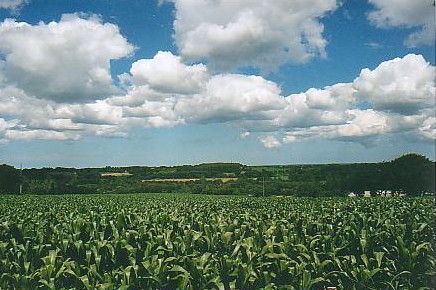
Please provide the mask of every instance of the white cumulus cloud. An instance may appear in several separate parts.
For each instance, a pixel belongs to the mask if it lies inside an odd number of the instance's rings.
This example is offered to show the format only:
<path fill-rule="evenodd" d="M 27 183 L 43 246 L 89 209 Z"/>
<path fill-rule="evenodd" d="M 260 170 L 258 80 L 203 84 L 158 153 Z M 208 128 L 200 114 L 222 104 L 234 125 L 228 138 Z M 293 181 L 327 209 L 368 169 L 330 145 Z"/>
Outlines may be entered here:
<path fill-rule="evenodd" d="M 432 0 L 368 0 L 375 8 L 375 10 L 369 13 L 368 17 L 371 23 L 380 28 L 390 28 L 394 27 L 405 28 L 416 28 L 419 30 L 409 35 L 405 40 L 405 44 L 410 47 L 413 47 L 423 45 L 434 45 L 435 37 L 435 29 L 434 22 L 435 12 Z"/>
<path fill-rule="evenodd" d="M 180 98 L 175 106 L 175 110 L 183 116 L 187 121 L 196 122 L 221 122 L 236 121 L 246 119 L 264 119 L 269 111 L 279 109 L 283 106 L 284 101 L 280 94 L 280 89 L 276 84 L 258 76 L 250 76 L 234 74 L 215 75 L 206 83 L 206 90 L 203 94 L 199 94 L 188 97 Z"/>
<path fill-rule="evenodd" d="M 0 0 L 0 9 L 7 9 L 13 11 L 11 12 L 15 12 L 20 8 L 27 3 L 27 0 Z"/>
<path fill-rule="evenodd" d="M 318 89 L 312 88 L 305 92 L 306 98 L 307 106 L 313 109 L 331 110 L 334 109 L 338 110 L 340 109 L 347 108 L 355 102 L 355 95 L 354 97 L 355 89 L 348 83 L 339 83 L 332 86 L 328 86 L 323 89 Z"/>
<path fill-rule="evenodd" d="M 126 57 L 133 52 L 134 48 L 120 33 L 119 29 L 115 24 L 104 23 L 96 16 L 86 16 L 75 14 L 63 15 L 59 22 L 41 23 L 34 25 L 9 19 L 0 23 L 0 54 L 4 57 L 3 74 L 7 82 L 24 90 L 27 95 L 59 102 L 74 103 L 106 98 L 118 91 L 112 82 L 110 71 L 110 60 Z"/>
<path fill-rule="evenodd" d="M 435 140 L 436 138 L 436 118 L 433 114 L 433 116 L 430 116 L 423 121 L 419 129 L 423 137 L 431 140 Z"/>
<path fill-rule="evenodd" d="M 264 147 L 269 149 L 273 148 L 277 148 L 283 145 L 281 143 L 276 137 L 272 136 L 267 136 L 265 137 L 260 139 L 260 140 L 264 146 Z"/>
<path fill-rule="evenodd" d="M 402 58 L 397 58 L 381 63 L 378 67 L 373 70 L 367 69 L 362 70 L 359 77 L 354 80 L 354 88 L 358 91 L 357 95 L 362 99 L 368 101 L 372 104 L 374 109 L 379 110 L 404 114 L 414 114 L 420 110 L 434 105 L 435 101 L 435 68 L 431 65 L 420 55 L 409 54 Z"/>
<path fill-rule="evenodd" d="M 291 1 L 283 0 L 272 1 L 258 0 L 248 0 L 228 1 L 224 0 L 210 1 L 174 0 L 176 11 L 176 18 L 174 22 L 175 39 L 182 57 L 187 60 L 207 60 L 212 67 L 220 70 L 239 67 L 250 66 L 258 67 L 268 70 L 287 62 L 305 62 L 317 56 L 324 57 L 327 40 L 322 36 L 324 27 L 321 21 L 322 17 L 337 8 L 336 0 L 295 0 Z"/>
<path fill-rule="evenodd" d="M 163 93 L 173 93 L 186 94 L 200 92 L 209 76 L 205 65 L 201 64 L 193 65 L 189 66 L 182 63 L 180 57 L 174 55 L 170 52 L 165 52 L 159 51 L 154 57 L 153 59 L 141 59 L 132 64 L 132 67 L 130 71 L 133 83 L 137 85 L 145 84 L 150 86 L 150 88 Z"/>
<path fill-rule="evenodd" d="M 421 55 L 409 55 L 384 62 L 372 70 L 367 68 L 363 69 L 358 77 L 351 83 L 337 84 L 320 89 L 312 88 L 303 93 L 286 96 L 287 106 L 281 110 L 276 111 L 274 120 L 268 123 L 266 130 L 273 131 L 284 131 L 283 143 L 290 143 L 307 138 L 319 138 L 336 139 L 371 144 L 370 140 L 387 134 L 407 135 L 418 139 L 435 140 L 434 112 L 435 106 L 435 67 L 425 61 Z"/>
<path fill-rule="evenodd" d="M 240 137 L 242 139 L 246 139 L 250 137 L 251 133 L 247 131 L 246 131 L 242 133 L 241 132 Z"/>
<path fill-rule="evenodd" d="M 341 137 L 358 137 L 376 135 L 383 134 L 388 132 L 389 128 L 387 124 L 387 116 L 380 112 L 375 111 L 371 109 L 365 110 L 357 110 L 350 110 L 347 112 L 350 116 L 349 121 L 345 124 L 338 125 L 336 128 L 337 130 L 337 135 Z"/>
<path fill-rule="evenodd" d="M 126 81 L 125 92 L 100 100 L 91 100 L 81 103 L 62 103 L 57 100 L 43 99 L 30 95 L 23 89 L 2 78 L 0 61 L 0 141 L 40 139 L 75 140 L 86 135 L 126 137 L 132 129 L 169 127 L 186 124 L 230 123 L 242 129 L 241 139 L 250 137 L 252 132 L 266 148 L 273 148 L 309 139 L 332 139 L 371 144 L 371 140 L 386 135 L 407 136 L 426 141 L 435 139 L 435 99 L 434 68 L 419 55 L 409 55 L 384 62 L 373 69 L 364 68 L 352 83 L 339 83 L 321 88 L 313 88 L 301 93 L 282 96 L 280 88 L 277 84 L 260 76 L 236 74 L 222 74 L 210 75 L 205 66 L 184 64 L 180 58 L 170 53 L 159 52 L 155 57 L 136 62 L 136 67 L 123 77 Z M 168 80 L 151 74 L 154 67 L 161 72 L 167 71 L 171 76 Z"/>

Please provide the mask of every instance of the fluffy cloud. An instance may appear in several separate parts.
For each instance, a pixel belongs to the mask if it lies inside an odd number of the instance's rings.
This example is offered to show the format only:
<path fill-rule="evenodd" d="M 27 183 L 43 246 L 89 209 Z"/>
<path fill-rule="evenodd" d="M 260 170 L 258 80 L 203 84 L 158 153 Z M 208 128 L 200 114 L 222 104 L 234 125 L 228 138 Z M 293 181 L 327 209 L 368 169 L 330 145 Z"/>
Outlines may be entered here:
<path fill-rule="evenodd" d="M 247 131 L 242 133 L 241 132 L 240 137 L 242 139 L 246 139 L 250 137 L 251 133 Z"/>
<path fill-rule="evenodd" d="M 387 124 L 387 116 L 380 112 L 375 111 L 371 109 L 367 110 L 359 110 L 350 110 L 347 112 L 350 116 L 350 120 L 345 124 L 341 124 L 336 127 L 337 135 L 341 137 L 358 137 L 376 135 L 384 134 L 388 132 L 389 128 Z"/>
<path fill-rule="evenodd" d="M 377 111 L 370 109 L 363 110 L 361 109 L 346 110 L 347 119 L 345 123 L 334 125 L 324 125 L 301 128 L 291 130 L 285 133 L 283 140 L 284 143 L 290 143 L 306 139 L 332 139 L 351 142 L 357 142 L 367 146 L 371 145 L 381 136 L 395 135 L 400 136 L 408 136 L 418 140 L 432 140 L 436 139 L 434 120 L 424 114 L 408 116 Z"/>
<path fill-rule="evenodd" d="M 305 62 L 316 56 L 325 56 L 325 49 L 327 42 L 322 35 L 324 27 L 320 20 L 323 16 L 337 8 L 336 0 L 306 0 L 284 1 L 245 0 L 237 1 L 227 1 L 223 0 L 213 1 L 174 0 L 176 9 L 176 18 L 174 22 L 175 39 L 182 57 L 187 60 L 206 60 L 215 69 L 224 69 L 248 66 L 260 67 L 268 70 L 287 62 Z"/>
<path fill-rule="evenodd" d="M 8 82 L 22 89 L 30 96 L 59 102 L 74 103 L 106 98 L 118 91 L 112 82 L 110 71 L 110 60 L 125 57 L 132 53 L 134 49 L 120 33 L 116 25 L 101 22 L 97 15 L 85 18 L 80 15 L 79 14 L 63 15 L 59 22 L 41 23 L 33 25 L 8 19 L 0 24 L 0 53 L 4 58 L 4 76 Z"/>
<path fill-rule="evenodd" d="M 291 129 L 306 128 L 316 126 L 320 126 L 340 124 L 346 122 L 348 117 L 345 113 L 346 109 L 352 106 L 352 100 L 354 100 L 354 90 L 351 84 L 337 84 L 337 85 L 325 87 L 324 89 L 316 89 L 312 88 L 303 93 L 289 95 L 286 99 L 286 106 L 276 114 L 274 121 L 274 125 L 280 128 Z"/>
<path fill-rule="evenodd" d="M 15 121 L 7 121 L 3 118 L 0 118 L 0 145 L 8 141 L 7 140 L 5 136 L 5 135 L 8 131 L 10 129 L 14 127 L 15 125 Z"/>
<path fill-rule="evenodd" d="M 369 13 L 368 17 L 371 23 L 380 28 L 400 27 L 409 28 L 418 28 L 419 30 L 409 35 L 405 40 L 405 44 L 410 47 L 413 47 L 421 45 L 434 45 L 435 38 L 434 31 L 434 10 L 433 1 L 429 0 L 416 1 L 404 0 L 368 0 L 375 8 L 375 10 Z"/>
<path fill-rule="evenodd" d="M 141 106 L 133 107 L 123 107 L 123 117 L 129 119 L 128 122 L 133 125 L 140 125 L 144 127 L 171 127 L 180 124 L 184 123 L 183 119 L 175 112 L 174 107 L 174 99 L 169 98 L 164 101 L 148 101 L 144 102 Z"/>
<path fill-rule="evenodd" d="M 402 58 L 398 58 L 381 63 L 375 70 L 363 69 L 360 75 L 354 82 L 354 86 L 357 91 L 358 96 L 363 100 L 369 101 L 372 105 L 374 109 L 379 110 L 404 114 L 415 114 L 420 110 L 434 105 L 435 101 L 435 87 L 434 83 L 435 77 L 435 68 L 425 61 L 421 55 L 409 54 Z"/>
<path fill-rule="evenodd" d="M 213 76 L 206 85 L 206 89 L 204 93 L 188 97 L 180 98 L 174 109 L 183 116 L 187 121 L 196 122 L 224 122 L 241 120 L 246 119 L 264 119 L 269 111 L 280 109 L 285 102 L 280 95 L 280 90 L 275 83 L 268 81 L 261 77 L 232 74 L 226 74 Z"/>
<path fill-rule="evenodd" d="M 296 136 L 288 134 L 286 135 L 282 138 L 283 143 L 287 144 L 295 142 L 298 140 Z"/>
<path fill-rule="evenodd" d="M 285 108 L 276 112 L 276 117 L 269 125 L 268 130 L 273 131 L 277 130 L 284 131 L 283 143 L 290 143 L 309 138 L 323 138 L 359 142 L 367 145 L 378 136 L 389 134 L 409 135 L 419 139 L 434 140 L 436 136 L 434 112 L 435 106 L 435 68 L 424 60 L 422 56 L 412 54 L 381 63 L 375 70 L 363 69 L 353 83 L 343 84 L 338 84 L 320 89 L 310 89 L 303 93 L 290 95 L 286 98 L 287 104 Z"/>
<path fill-rule="evenodd" d="M 3 140 L 17 140 L 44 139 L 67 140 L 76 140 L 85 134 L 124 136 L 124 119 L 122 119 L 122 108 L 111 106 L 105 101 L 98 101 L 86 104 L 62 104 L 52 101 L 39 99 L 32 96 L 27 96 L 24 91 L 11 86 L 0 89 L 0 115 L 9 119 L 7 126 L 0 135 L 3 135 Z"/>
<path fill-rule="evenodd" d="M 11 10 L 14 12 L 16 11 L 21 7 L 26 4 L 27 1 L 25 0 L 0 0 L 0 9 L 6 9 Z"/>
<path fill-rule="evenodd" d="M 355 102 L 355 97 L 354 95 L 355 91 L 350 84 L 346 83 L 340 83 L 332 86 L 328 86 L 323 89 L 318 89 L 312 88 L 308 90 L 305 94 L 308 107 L 315 109 L 329 110 L 334 109 L 340 109 L 347 108 Z"/>
<path fill-rule="evenodd" d="M 276 148 L 282 146 L 281 142 L 277 140 L 277 138 L 273 136 L 267 136 L 265 137 L 260 139 L 265 148 L 271 149 L 272 148 Z"/>
<path fill-rule="evenodd" d="M 427 139 L 432 140 L 436 139 L 436 117 L 432 116 L 430 116 L 424 120 L 419 128 L 420 132 L 423 137 Z"/>
<path fill-rule="evenodd" d="M 46 129 L 50 127 L 54 114 L 54 109 L 51 103 L 44 102 L 42 100 L 27 96 L 23 90 L 10 86 L 0 89 L 0 116 L 5 116 L 9 118 L 16 119 L 21 128 Z M 69 129 L 67 128 L 56 128 L 59 129 Z"/>
<path fill-rule="evenodd" d="M 118 107 L 112 106 L 105 101 L 98 101 L 88 104 L 64 105 L 57 107 L 57 114 L 66 117 L 70 118 L 74 123 L 83 124 L 106 125 L 116 125 L 121 123 L 122 114 L 122 110 Z"/>
<path fill-rule="evenodd" d="M 163 101 L 168 98 L 168 94 L 163 93 L 156 91 L 152 89 L 147 85 L 134 85 L 130 86 L 126 95 L 116 96 L 113 97 L 107 100 L 110 105 L 121 106 L 136 107 L 141 105 L 147 101 Z"/>
<path fill-rule="evenodd" d="M 209 76 L 205 65 L 201 64 L 193 65 L 189 66 L 182 63 L 179 56 L 175 56 L 170 52 L 165 52 L 159 51 L 154 57 L 153 59 L 141 59 L 132 64 L 132 67 L 130 71 L 133 83 L 137 85 L 146 84 L 150 86 L 150 88 L 163 93 L 172 93 L 185 94 L 196 93 L 201 90 Z"/>
<path fill-rule="evenodd" d="M 232 74 L 209 75 L 203 65 L 184 65 L 179 58 L 169 53 L 159 53 L 153 58 L 135 62 L 143 65 L 133 65 L 130 74 L 122 76 L 127 82 L 126 92 L 103 100 L 95 100 L 84 103 L 71 104 L 42 99 L 27 94 L 25 90 L 3 81 L 0 74 L 0 142 L 4 143 L 8 140 L 43 138 L 62 140 L 75 140 L 85 135 L 126 137 L 132 128 L 168 127 L 190 123 L 233 123 L 245 131 L 240 138 L 255 137 L 267 148 L 273 148 L 307 139 L 334 139 L 369 144 L 380 135 L 397 134 L 429 141 L 436 138 L 436 127 L 434 115 L 435 101 L 434 66 L 429 65 L 420 55 L 410 55 L 384 62 L 374 69 L 363 69 L 358 77 L 351 83 L 339 83 L 319 89 L 313 88 L 301 93 L 282 96 L 278 85 L 259 76 Z M 178 72 L 172 72 L 164 66 L 161 72 L 167 70 L 172 77 L 168 79 L 152 76 L 150 67 L 167 63 Z"/>

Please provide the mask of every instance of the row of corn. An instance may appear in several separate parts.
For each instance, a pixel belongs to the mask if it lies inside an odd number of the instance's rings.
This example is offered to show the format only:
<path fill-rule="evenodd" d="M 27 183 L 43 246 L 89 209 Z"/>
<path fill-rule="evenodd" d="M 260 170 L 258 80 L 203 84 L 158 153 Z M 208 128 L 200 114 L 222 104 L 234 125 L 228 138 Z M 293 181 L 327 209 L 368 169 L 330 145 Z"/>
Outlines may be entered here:
<path fill-rule="evenodd" d="M 435 281 L 435 219 L 434 198 L 383 198 L 359 199 L 327 198 L 323 199 L 224 197 L 214 196 L 137 194 L 130 195 L 4 196 L 0 196 L 0 289 L 326 289 L 330 287 L 341 289 L 433 289 Z"/>

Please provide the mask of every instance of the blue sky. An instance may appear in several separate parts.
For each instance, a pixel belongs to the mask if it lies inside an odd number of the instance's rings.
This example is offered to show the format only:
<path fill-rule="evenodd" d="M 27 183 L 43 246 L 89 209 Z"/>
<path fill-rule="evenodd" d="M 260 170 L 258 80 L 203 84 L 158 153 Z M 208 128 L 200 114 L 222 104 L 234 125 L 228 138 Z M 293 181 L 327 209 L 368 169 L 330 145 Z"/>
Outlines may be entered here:
<path fill-rule="evenodd" d="M 172 165 L 222 161 L 241 162 L 245 164 L 287 164 L 341 162 L 370 162 L 388 160 L 408 152 L 417 152 L 435 160 L 435 26 L 433 1 L 385 0 L 300 0 L 290 1 L 224 0 L 112 1 L 102 0 L 84 1 L 0 0 L 0 162 L 25 167 L 69 166 L 78 167 L 116 165 Z"/>

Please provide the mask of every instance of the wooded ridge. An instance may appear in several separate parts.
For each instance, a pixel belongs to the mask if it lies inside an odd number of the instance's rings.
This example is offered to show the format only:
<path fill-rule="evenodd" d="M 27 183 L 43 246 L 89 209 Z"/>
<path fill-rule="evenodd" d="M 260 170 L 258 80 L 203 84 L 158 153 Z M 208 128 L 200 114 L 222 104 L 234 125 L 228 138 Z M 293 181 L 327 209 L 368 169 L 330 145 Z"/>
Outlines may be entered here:
<path fill-rule="evenodd" d="M 237 163 L 209 163 L 194 165 L 149 167 L 143 166 L 88 168 L 34 168 L 21 170 L 8 165 L 0 165 L 0 194 L 51 194 L 82 193 L 122 193 L 151 192 L 164 193 L 173 192 L 203 194 L 224 194 L 231 195 L 248 194 L 256 196 L 263 195 L 322 196 L 345 196 L 351 192 L 356 194 L 387 195 L 396 194 L 419 195 L 435 193 L 435 162 L 422 155 L 411 153 L 386 162 L 372 163 L 297 165 L 249 166 Z"/>

